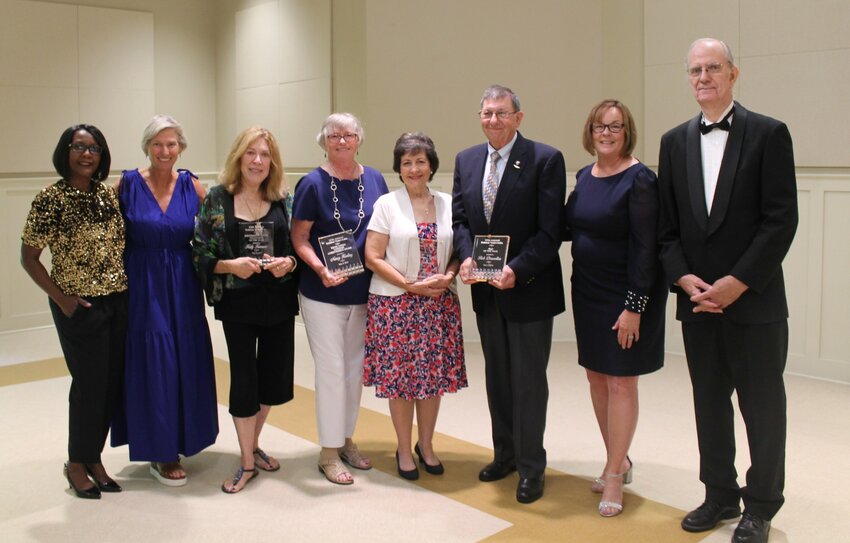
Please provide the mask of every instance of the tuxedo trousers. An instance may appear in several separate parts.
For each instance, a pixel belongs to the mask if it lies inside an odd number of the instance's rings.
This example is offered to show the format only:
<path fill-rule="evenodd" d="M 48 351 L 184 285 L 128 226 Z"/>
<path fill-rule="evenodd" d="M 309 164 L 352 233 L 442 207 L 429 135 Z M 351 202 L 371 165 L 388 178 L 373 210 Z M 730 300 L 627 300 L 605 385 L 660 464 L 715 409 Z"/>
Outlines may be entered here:
<path fill-rule="evenodd" d="M 692 385 L 700 456 L 700 479 L 706 487 L 706 500 L 736 506 L 742 498 L 746 510 L 769 521 L 783 504 L 786 433 L 786 399 L 783 374 L 788 353 L 788 326 L 786 320 L 762 324 L 744 324 L 732 322 L 720 314 L 702 322 L 682 323 L 683 337 Z M 737 395 L 739 408 L 745 424 L 751 464 L 746 473 L 746 486 L 739 488 L 735 466 L 736 446 L 734 426 L 733 390 Z"/>
<path fill-rule="evenodd" d="M 514 322 L 506 319 L 494 302 L 484 311 L 475 313 L 485 361 L 485 376 L 492 430 L 495 460 L 500 462 L 515 463 L 521 478 L 532 478 L 543 476 L 547 460 L 543 444 L 548 398 L 547 366 L 551 349 L 553 318 L 529 322 Z"/>

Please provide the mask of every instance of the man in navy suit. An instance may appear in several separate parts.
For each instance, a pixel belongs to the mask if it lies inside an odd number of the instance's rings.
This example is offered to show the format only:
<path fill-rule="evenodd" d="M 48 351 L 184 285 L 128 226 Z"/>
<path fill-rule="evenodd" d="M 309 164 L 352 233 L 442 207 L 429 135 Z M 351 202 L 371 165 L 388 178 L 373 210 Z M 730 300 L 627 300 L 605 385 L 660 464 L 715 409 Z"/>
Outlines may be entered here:
<path fill-rule="evenodd" d="M 481 100 L 479 115 L 487 143 L 468 148 L 457 155 L 454 171 L 453 200 L 454 243 L 462 264 L 458 273 L 465 284 L 471 284 L 472 297 L 485 360 L 486 382 L 494 448 L 494 460 L 480 471 L 479 479 L 486 482 L 502 479 L 514 471 L 520 472 L 516 496 L 520 503 L 531 503 L 543 495 L 546 454 L 543 444 L 548 397 L 547 366 L 550 353 L 554 316 L 565 310 L 564 292 L 558 251 L 562 233 L 562 212 L 566 190 L 566 170 L 562 153 L 552 147 L 526 139 L 518 132 L 523 116 L 518 98 L 509 88 L 495 85 L 486 89 Z M 487 234 L 510 236 L 507 264 L 499 277 L 485 282 L 476 282 L 471 275 L 473 267 L 471 258 L 474 236 Z"/>
<path fill-rule="evenodd" d="M 741 499 L 746 507 L 731 541 L 740 543 L 767 542 L 771 520 L 783 503 L 786 426 L 786 401 L 783 376 L 788 350 L 787 304 L 781 264 L 792 243 L 798 220 L 795 169 L 790 133 L 783 122 L 749 111 L 733 100 L 732 90 L 739 73 L 727 44 L 715 39 L 699 39 L 690 46 L 686 67 L 701 114 L 664 134 L 661 141 L 658 180 L 662 208 L 659 223 L 662 262 L 667 277 L 677 295 L 677 317 L 682 323 L 684 344 L 692 383 L 700 457 L 700 479 L 705 486 L 705 502 L 683 518 L 682 529 L 693 532 L 711 530 L 719 521 L 739 517 Z M 732 395 L 736 391 L 740 410 L 746 426 L 751 462 L 743 489 L 737 483 Z"/>

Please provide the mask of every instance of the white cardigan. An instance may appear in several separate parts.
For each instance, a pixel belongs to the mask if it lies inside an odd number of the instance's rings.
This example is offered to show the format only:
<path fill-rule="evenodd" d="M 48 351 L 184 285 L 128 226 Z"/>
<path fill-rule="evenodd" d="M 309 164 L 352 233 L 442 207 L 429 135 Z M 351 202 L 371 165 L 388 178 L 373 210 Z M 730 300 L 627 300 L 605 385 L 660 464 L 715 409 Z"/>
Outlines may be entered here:
<path fill-rule="evenodd" d="M 385 257 L 385 261 L 396 269 L 409 281 L 416 282 L 420 264 L 420 255 L 418 233 L 411 202 L 406 189 L 402 187 L 380 197 L 374 205 L 373 214 L 367 229 L 389 236 Z M 439 273 L 444 274 L 453 252 L 453 242 L 451 196 L 443 192 L 431 191 L 435 203 L 437 222 L 437 256 Z M 397 296 L 403 294 L 405 290 L 395 286 L 373 273 L 369 293 L 383 296 Z M 449 289 L 456 292 L 454 279 Z"/>

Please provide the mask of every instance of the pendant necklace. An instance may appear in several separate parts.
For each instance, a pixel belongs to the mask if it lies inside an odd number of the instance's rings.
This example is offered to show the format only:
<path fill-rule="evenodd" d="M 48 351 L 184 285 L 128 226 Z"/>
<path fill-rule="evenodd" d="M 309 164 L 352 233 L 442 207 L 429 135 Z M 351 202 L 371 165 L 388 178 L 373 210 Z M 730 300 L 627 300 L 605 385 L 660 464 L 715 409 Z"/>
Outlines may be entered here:
<path fill-rule="evenodd" d="M 260 217 L 258 212 L 250 205 L 248 197 L 243 192 L 243 200 L 246 206 L 254 219 L 252 220 L 256 223 L 260 223 L 259 222 Z M 262 200 L 260 203 L 260 210 L 262 207 Z"/>
<path fill-rule="evenodd" d="M 364 197 L 363 199 L 364 187 L 362 181 L 362 172 L 358 177 L 358 186 L 357 188 L 359 192 L 358 200 L 359 202 L 358 219 L 357 227 L 352 231 L 344 227 L 341 222 L 341 215 L 338 206 L 337 187 L 336 180 L 343 181 L 337 176 L 335 177 L 336 173 L 332 165 L 328 162 L 328 167 L 333 170 L 333 174 L 329 174 L 331 181 L 330 185 L 333 195 L 332 200 L 334 204 L 334 211 L 333 215 L 337 222 L 342 232 L 350 232 L 354 235 L 358 231 L 365 216 L 364 209 Z"/>

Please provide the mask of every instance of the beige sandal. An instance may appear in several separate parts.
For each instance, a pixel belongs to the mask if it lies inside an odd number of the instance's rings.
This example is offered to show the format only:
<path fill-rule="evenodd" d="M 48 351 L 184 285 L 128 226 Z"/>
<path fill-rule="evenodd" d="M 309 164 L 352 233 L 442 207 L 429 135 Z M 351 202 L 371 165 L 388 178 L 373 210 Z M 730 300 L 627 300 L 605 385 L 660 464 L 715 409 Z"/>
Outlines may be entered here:
<path fill-rule="evenodd" d="M 335 484 L 344 485 L 350 485 L 354 483 L 353 478 L 348 479 L 342 478 L 346 475 L 351 476 L 350 472 L 346 468 L 339 458 L 336 458 L 328 460 L 323 460 L 320 458 L 318 465 L 319 471 L 324 474 L 327 480 Z"/>
<path fill-rule="evenodd" d="M 353 468 L 361 470 L 369 470 L 373 467 L 370 459 L 362 455 L 356 444 L 351 444 L 353 445 L 343 447 L 338 449 L 339 456 L 341 460 Z"/>

